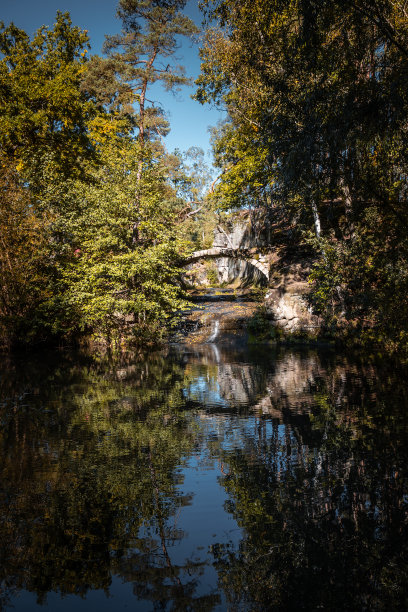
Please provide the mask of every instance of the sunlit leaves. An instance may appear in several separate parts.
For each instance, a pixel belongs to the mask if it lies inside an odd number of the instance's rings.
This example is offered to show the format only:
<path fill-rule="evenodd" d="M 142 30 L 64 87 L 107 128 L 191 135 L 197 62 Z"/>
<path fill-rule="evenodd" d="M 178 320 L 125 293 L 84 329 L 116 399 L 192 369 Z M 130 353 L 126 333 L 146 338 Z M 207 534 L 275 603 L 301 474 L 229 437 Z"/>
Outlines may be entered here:
<path fill-rule="evenodd" d="M 83 51 L 88 42 L 87 34 L 72 25 L 68 14 L 58 13 L 53 29 L 40 28 L 31 41 L 26 33 L 11 25 L 0 32 L 0 49 L 2 56 L 0 63 L 0 142 L 3 151 L 20 164 L 19 168 L 33 189 L 41 190 L 41 173 L 52 171 L 55 177 L 74 173 L 81 174 L 80 161 L 90 153 L 86 124 L 93 112 L 93 106 L 80 91 L 79 86 L 86 58 Z"/>
<path fill-rule="evenodd" d="M 407 130 L 408 18 L 403 2 L 380 1 L 355 3 L 344 0 L 298 2 L 264 1 L 209 0 L 203 4 L 212 27 L 208 31 L 201 53 L 203 62 L 196 97 L 199 101 L 224 105 L 229 115 L 228 122 L 214 131 L 214 152 L 221 174 L 215 191 L 226 209 L 238 206 L 266 207 L 271 220 L 284 217 L 288 226 L 296 230 L 299 242 L 309 235 L 313 227 L 322 239 L 313 243 L 316 256 L 320 261 L 312 274 L 314 299 L 333 326 L 342 318 L 342 325 L 378 328 L 380 336 L 399 337 L 407 319 L 406 293 L 407 241 L 400 227 L 407 227 Z"/>
<path fill-rule="evenodd" d="M 145 159 L 140 203 L 136 214 L 134 203 L 137 184 L 137 169 L 140 157 L 140 147 L 130 140 L 109 141 L 101 151 L 101 164 L 94 170 L 92 182 L 83 189 L 81 207 L 75 215 L 70 230 L 72 237 L 72 249 L 69 261 L 62 270 L 65 298 L 73 309 L 80 314 L 79 323 L 82 329 L 92 329 L 107 334 L 137 326 L 148 326 L 157 320 L 162 320 L 183 303 L 179 280 L 180 272 L 177 264 L 185 243 L 181 228 L 177 228 L 173 223 L 180 205 L 167 185 L 158 165 Z M 132 241 L 132 228 L 137 219 L 140 243 L 136 248 Z"/>

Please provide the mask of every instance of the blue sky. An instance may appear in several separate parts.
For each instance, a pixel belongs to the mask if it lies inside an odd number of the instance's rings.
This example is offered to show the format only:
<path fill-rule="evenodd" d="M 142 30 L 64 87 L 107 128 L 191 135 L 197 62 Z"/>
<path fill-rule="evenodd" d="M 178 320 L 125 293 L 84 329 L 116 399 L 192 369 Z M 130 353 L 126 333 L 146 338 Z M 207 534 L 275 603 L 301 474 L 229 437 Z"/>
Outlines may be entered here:
<path fill-rule="evenodd" d="M 92 47 L 91 52 L 100 54 L 105 34 L 114 34 L 120 31 L 121 23 L 115 16 L 117 0 L 0 0 L 1 9 L 0 18 L 6 25 L 11 21 L 31 35 L 38 28 L 43 25 L 53 26 L 57 10 L 68 11 L 74 24 L 88 30 Z M 221 112 L 208 106 L 203 106 L 189 98 L 194 91 L 194 87 L 190 88 L 185 87 L 180 93 L 174 95 L 158 88 L 153 91 L 153 96 L 161 105 L 168 114 L 171 130 L 166 139 L 166 146 L 170 152 L 175 148 L 186 150 L 192 146 L 201 146 L 206 153 L 210 149 L 208 127 L 215 124 L 223 116 Z M 177 53 L 178 62 L 186 67 L 187 74 L 194 78 L 200 73 L 200 62 L 198 54 L 198 45 L 183 41 L 181 48 Z M 198 0 L 189 0 L 184 12 L 200 26 L 202 19 L 198 6 Z"/>

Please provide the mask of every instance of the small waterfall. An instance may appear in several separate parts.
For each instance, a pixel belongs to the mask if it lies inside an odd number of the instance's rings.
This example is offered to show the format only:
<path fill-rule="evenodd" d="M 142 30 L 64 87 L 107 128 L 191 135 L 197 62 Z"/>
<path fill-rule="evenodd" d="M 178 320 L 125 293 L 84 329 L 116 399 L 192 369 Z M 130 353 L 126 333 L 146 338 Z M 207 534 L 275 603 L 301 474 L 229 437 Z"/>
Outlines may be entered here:
<path fill-rule="evenodd" d="M 210 343 L 215 342 L 213 341 L 217 338 L 219 330 L 219 322 L 218 318 L 215 322 L 213 331 L 211 335 L 208 339 L 207 342 Z"/>

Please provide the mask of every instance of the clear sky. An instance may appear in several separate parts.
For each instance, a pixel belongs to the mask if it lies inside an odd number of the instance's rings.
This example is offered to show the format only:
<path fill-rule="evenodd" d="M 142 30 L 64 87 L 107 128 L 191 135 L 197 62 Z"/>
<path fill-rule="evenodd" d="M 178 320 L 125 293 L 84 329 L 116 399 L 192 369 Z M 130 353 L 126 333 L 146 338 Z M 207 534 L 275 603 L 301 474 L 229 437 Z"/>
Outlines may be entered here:
<path fill-rule="evenodd" d="M 120 31 L 121 23 L 115 16 L 117 0 L 0 0 L 0 19 L 7 25 L 11 20 L 30 35 L 42 25 L 53 26 L 57 10 L 70 13 L 73 24 L 88 30 L 93 53 L 101 54 L 101 48 L 106 34 L 114 34 Z M 186 150 L 192 146 L 201 146 L 206 153 L 210 149 L 208 127 L 215 124 L 222 116 L 221 112 L 207 105 L 203 106 L 189 98 L 194 91 L 194 87 L 190 88 L 184 87 L 181 92 L 175 95 L 166 92 L 162 89 L 155 88 L 153 96 L 168 114 L 171 130 L 166 139 L 166 146 L 170 152 L 175 148 Z M 200 73 L 200 62 L 198 54 L 198 45 L 185 41 L 177 53 L 178 62 L 186 67 L 187 74 L 194 78 Z M 202 18 L 198 6 L 198 0 L 188 0 L 185 13 L 200 26 Z"/>

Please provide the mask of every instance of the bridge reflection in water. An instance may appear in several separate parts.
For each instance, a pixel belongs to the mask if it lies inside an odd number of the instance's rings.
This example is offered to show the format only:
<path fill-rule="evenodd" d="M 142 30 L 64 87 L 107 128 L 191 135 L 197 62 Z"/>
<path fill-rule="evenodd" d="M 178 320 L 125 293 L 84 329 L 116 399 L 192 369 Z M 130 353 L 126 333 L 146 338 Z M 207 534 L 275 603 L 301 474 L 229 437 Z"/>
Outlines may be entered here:
<path fill-rule="evenodd" d="M 0 527 L 0 604 L 3 609 L 85 610 L 97 606 L 99 610 L 290 610 L 294 609 L 363 610 L 405 609 L 407 600 L 408 486 L 408 402 L 405 372 L 383 363 L 379 366 L 331 352 L 275 350 L 261 347 L 233 348 L 215 344 L 173 348 L 138 358 L 122 357 L 114 360 L 68 352 L 42 359 L 23 357 L 3 362 L 0 383 L 1 452 Z"/>

